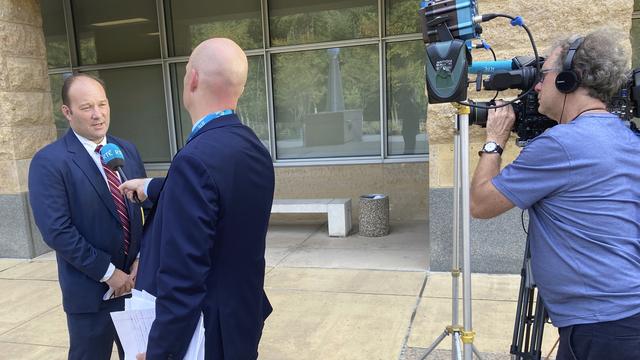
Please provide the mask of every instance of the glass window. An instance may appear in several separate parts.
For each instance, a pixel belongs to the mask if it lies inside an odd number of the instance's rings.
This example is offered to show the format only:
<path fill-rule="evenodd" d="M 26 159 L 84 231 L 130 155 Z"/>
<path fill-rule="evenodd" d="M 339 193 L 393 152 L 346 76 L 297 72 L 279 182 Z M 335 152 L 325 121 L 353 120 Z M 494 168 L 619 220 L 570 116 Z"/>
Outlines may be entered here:
<path fill-rule="evenodd" d="M 171 27 L 169 32 L 170 56 L 187 56 L 202 41 L 212 37 L 225 37 L 233 40 L 244 49 L 251 49 L 262 48 L 262 21 L 260 0 L 238 0 L 229 2 L 198 0 L 175 0 L 166 2 L 168 23 Z"/>
<path fill-rule="evenodd" d="M 156 0 L 138 0 L 134 1 L 120 0 L 73 0 L 72 5 L 75 24 L 77 46 L 81 65 L 99 64 L 159 58 L 160 54 L 159 32 L 157 21 Z"/>
<path fill-rule="evenodd" d="M 61 111 L 62 101 L 61 95 L 61 91 L 63 83 L 64 75 L 62 74 L 53 74 L 49 76 L 51 92 L 52 104 L 52 109 L 53 117 L 56 128 L 57 134 L 57 138 L 61 138 L 66 132 L 69 127 L 68 120 L 64 116 Z"/>
<path fill-rule="evenodd" d="M 277 158 L 283 159 L 380 155 L 380 116 L 378 48 L 376 45 L 316 50 L 273 55 L 273 81 Z"/>
<path fill-rule="evenodd" d="M 414 154 L 426 154 L 428 150 L 426 131 L 426 120 L 427 100 L 425 94 L 425 63 L 424 46 L 421 40 L 387 44 L 387 123 L 388 135 L 387 142 L 389 155 Z"/>
<path fill-rule="evenodd" d="M 252 129 L 267 148 L 269 148 L 269 136 L 264 65 L 264 56 L 252 56 L 248 58 L 249 69 L 247 81 L 244 92 L 239 101 L 237 111 L 241 121 Z M 185 73 L 186 63 L 180 63 L 171 65 L 172 86 L 174 93 L 173 100 L 176 123 L 176 133 L 178 146 L 181 148 L 191 132 L 192 124 L 189 114 L 184 108 L 182 101 L 182 94 L 184 86 L 183 80 Z"/>
<path fill-rule="evenodd" d="M 49 68 L 69 66 L 69 51 L 62 0 L 41 0 L 41 7 L 42 21 L 46 47 L 48 64 Z"/>
<path fill-rule="evenodd" d="M 90 73 L 102 79 L 105 83 L 111 111 L 109 134 L 134 142 L 141 154 L 143 161 L 147 163 L 158 162 L 167 162 L 171 161 L 168 130 L 161 65 L 149 66 L 102 70 Z"/>
<path fill-rule="evenodd" d="M 386 29 L 387 35 L 395 35 L 411 33 L 421 32 L 420 17 L 418 13 L 419 7 L 419 2 L 414 0 L 388 0 L 386 3 Z"/>
<path fill-rule="evenodd" d="M 322 0 L 270 0 L 269 7 L 271 45 L 276 46 L 362 38 L 374 37 L 378 35 L 377 0 L 345 0 L 329 2 Z"/>

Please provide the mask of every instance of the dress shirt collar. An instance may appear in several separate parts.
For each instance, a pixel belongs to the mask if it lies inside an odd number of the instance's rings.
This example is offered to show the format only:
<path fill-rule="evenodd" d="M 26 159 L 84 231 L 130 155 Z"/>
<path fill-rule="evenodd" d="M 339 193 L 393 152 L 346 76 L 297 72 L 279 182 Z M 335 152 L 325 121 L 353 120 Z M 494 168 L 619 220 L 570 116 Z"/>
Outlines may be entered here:
<path fill-rule="evenodd" d="M 97 144 L 94 142 L 78 134 L 74 131 L 73 132 L 74 134 L 89 153 L 91 155 L 95 154 L 95 150 L 98 145 L 103 145 L 103 146 L 107 144 L 106 136 L 103 138 L 101 142 Z"/>

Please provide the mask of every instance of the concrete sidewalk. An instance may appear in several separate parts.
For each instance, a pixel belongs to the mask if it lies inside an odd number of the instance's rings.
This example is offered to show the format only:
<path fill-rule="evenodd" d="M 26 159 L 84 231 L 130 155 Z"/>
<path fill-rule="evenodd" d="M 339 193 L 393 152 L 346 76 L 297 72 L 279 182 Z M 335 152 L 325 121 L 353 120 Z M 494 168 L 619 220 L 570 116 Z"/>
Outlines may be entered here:
<path fill-rule="evenodd" d="M 268 235 L 266 291 L 274 307 L 274 313 L 267 319 L 260 347 L 260 359 L 268 360 L 339 359 L 419 359 L 424 351 L 451 322 L 451 279 L 448 273 L 427 273 L 429 255 L 426 223 L 393 224 L 390 235 L 382 238 L 363 238 L 356 234 L 345 238 L 328 238 L 326 225 L 271 225 Z M 55 256 L 51 253 L 33 260 L 0 259 L 0 359 L 65 359 L 68 345 L 66 325 L 57 279 Z M 473 297 L 473 324 L 477 335 L 475 344 L 487 359 L 507 359 L 520 278 L 515 275 L 496 275 L 474 274 L 472 283 Z M 450 359 L 451 338 L 446 338 L 430 358 L 437 359 Z M 544 352 L 545 356 L 558 336 L 552 327 L 546 330 Z"/>

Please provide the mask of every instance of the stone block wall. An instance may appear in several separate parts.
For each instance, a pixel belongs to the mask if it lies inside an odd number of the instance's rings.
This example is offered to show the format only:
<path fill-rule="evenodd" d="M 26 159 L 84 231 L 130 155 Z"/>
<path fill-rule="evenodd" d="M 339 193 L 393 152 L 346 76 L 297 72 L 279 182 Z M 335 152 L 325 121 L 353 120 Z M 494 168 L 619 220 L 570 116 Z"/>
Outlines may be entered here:
<path fill-rule="evenodd" d="M 34 227 L 28 204 L 28 187 L 27 180 L 30 161 L 36 151 L 55 139 L 55 127 L 53 122 L 45 46 L 39 2 L 35 0 L 0 0 L 0 257 L 34 257 L 47 249 L 41 240 L 38 230 Z"/>
<path fill-rule="evenodd" d="M 367 194 L 385 194 L 389 196 L 389 206 L 390 218 L 392 222 L 427 220 L 428 174 L 428 163 L 416 163 L 380 164 L 327 166 L 289 167 L 276 167 L 276 186 L 274 198 L 279 199 L 312 198 L 352 198 L 352 223 L 358 223 L 359 207 L 359 196 Z M 274 221 L 285 220 L 291 220 L 295 215 L 272 215 Z M 300 215 L 299 219 L 305 220 L 313 217 L 307 215 Z"/>

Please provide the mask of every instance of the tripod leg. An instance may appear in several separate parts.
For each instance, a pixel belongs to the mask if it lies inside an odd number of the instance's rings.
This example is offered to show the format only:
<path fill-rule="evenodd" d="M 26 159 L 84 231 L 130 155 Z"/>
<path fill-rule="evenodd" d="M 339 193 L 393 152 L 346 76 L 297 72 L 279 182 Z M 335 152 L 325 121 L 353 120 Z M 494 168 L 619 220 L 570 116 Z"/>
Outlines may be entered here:
<path fill-rule="evenodd" d="M 526 313 L 526 308 L 527 290 L 525 284 L 525 270 L 523 265 L 521 276 L 521 280 L 520 287 L 517 304 L 516 315 L 514 326 L 512 342 L 510 350 L 510 353 L 514 355 L 512 359 L 517 359 L 517 354 L 522 351 L 522 331 L 521 331 L 524 327 L 524 317 Z"/>
<path fill-rule="evenodd" d="M 481 357 L 480 353 L 474 344 L 472 344 L 473 353 L 474 353 L 479 360 L 483 360 L 482 355 Z"/>
<path fill-rule="evenodd" d="M 427 358 L 427 357 L 439 344 L 449 333 L 448 330 L 445 329 L 445 330 L 432 344 L 427 350 L 426 352 L 420 360 L 423 360 Z"/>
<path fill-rule="evenodd" d="M 452 360 L 462 360 L 463 355 L 462 353 L 463 347 L 461 338 L 459 332 L 454 332 L 453 335 L 455 347 L 452 350 Z"/>
<path fill-rule="evenodd" d="M 542 299 L 538 293 L 537 297 L 536 308 L 536 312 L 534 322 L 534 329 L 533 334 L 534 338 L 532 339 L 531 354 L 533 359 L 540 359 L 542 354 L 542 343 L 544 328 L 548 315 Z"/>

